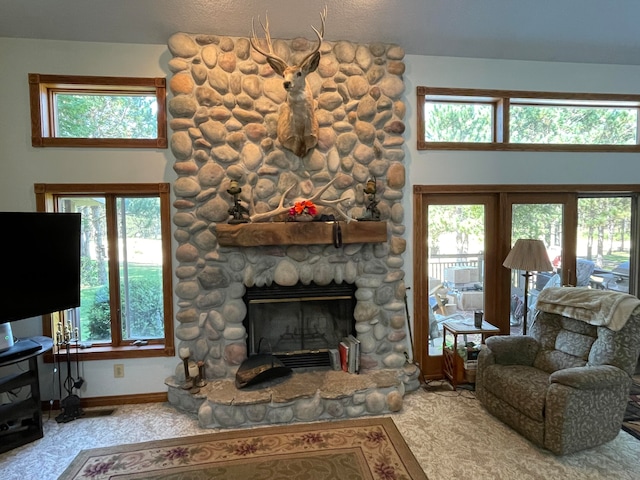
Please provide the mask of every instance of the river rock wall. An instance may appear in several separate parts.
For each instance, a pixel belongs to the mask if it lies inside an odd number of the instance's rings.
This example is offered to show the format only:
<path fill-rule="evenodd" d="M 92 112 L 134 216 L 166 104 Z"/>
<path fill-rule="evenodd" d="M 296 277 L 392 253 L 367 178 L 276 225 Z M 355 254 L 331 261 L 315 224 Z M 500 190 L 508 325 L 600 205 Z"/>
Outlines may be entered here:
<path fill-rule="evenodd" d="M 287 96 L 280 77 L 275 74 L 262 55 L 252 50 L 248 38 L 178 33 L 169 38 L 170 98 L 168 104 L 171 134 L 170 149 L 175 158 L 174 215 L 178 283 L 175 288 L 178 301 L 176 334 L 181 352 L 188 349 L 191 360 L 204 362 L 207 380 L 231 378 L 246 355 L 246 332 L 242 323 L 247 311 L 242 298 L 246 286 L 271 284 L 350 282 L 357 284 L 356 329 L 362 344 L 361 370 L 402 369 L 406 363 L 405 351 L 410 350 L 404 301 L 404 210 L 401 203 L 405 185 L 404 148 L 404 51 L 399 45 L 373 44 L 365 45 L 344 41 L 322 43 L 319 68 L 307 77 L 317 103 L 319 138 L 317 146 L 301 158 L 281 147 L 276 137 L 277 114 Z M 244 206 L 253 205 L 253 212 L 265 212 L 277 208 L 286 189 L 295 184 L 284 204 L 307 198 L 332 181 L 322 198 L 329 201 L 341 199 L 341 209 L 354 219 L 364 216 L 368 199 L 363 190 L 368 179 L 376 179 L 379 219 L 388 225 L 387 243 L 361 243 L 337 248 L 332 245 L 280 246 L 243 248 L 218 246 L 215 225 L 228 222 L 232 196 L 226 192 L 232 179 L 243 189 L 240 197 Z M 297 63 L 316 45 L 309 40 L 298 38 L 290 40 L 274 40 L 274 50 L 289 63 Z M 410 390 L 419 387 L 415 370 L 406 380 Z M 176 380 L 184 378 L 182 362 L 176 368 Z M 321 213 L 336 214 L 330 207 L 320 207 Z"/>

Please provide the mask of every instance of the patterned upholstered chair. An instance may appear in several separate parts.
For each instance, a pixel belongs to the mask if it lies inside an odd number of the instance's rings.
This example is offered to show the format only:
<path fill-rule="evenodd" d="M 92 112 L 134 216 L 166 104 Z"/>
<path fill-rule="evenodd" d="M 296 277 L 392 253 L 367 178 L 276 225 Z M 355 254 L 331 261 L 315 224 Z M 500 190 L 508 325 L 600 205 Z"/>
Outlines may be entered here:
<path fill-rule="evenodd" d="M 562 314 L 543 311 L 545 293 L 541 292 L 535 321 L 528 336 L 494 336 L 487 339 L 485 347 L 479 355 L 476 382 L 476 396 L 486 410 L 535 444 L 559 456 L 600 445 L 614 439 L 619 433 L 627 403 L 633 374 L 640 350 L 640 303 L 636 298 L 626 294 L 579 288 L 552 288 L 544 292 L 558 291 L 567 297 L 570 303 L 575 291 L 577 307 L 588 313 L 600 313 L 592 310 L 599 302 L 590 300 L 581 304 L 578 295 L 588 290 L 589 299 L 598 298 L 599 294 L 608 295 L 607 299 L 617 301 L 616 295 L 626 295 L 626 310 L 623 316 L 626 321 L 618 331 L 594 323 L 601 323 L 602 317 L 587 321 Z M 619 323 L 610 327 L 620 328 Z"/>

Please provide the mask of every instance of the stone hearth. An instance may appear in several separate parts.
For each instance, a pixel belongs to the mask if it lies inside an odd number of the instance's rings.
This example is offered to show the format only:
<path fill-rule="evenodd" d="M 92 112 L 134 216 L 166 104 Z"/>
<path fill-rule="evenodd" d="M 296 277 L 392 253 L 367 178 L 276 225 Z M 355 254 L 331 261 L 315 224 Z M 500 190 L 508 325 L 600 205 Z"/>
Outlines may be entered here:
<path fill-rule="evenodd" d="M 403 260 L 406 244 L 402 199 L 405 182 L 404 154 L 403 49 L 396 45 L 375 44 L 363 45 L 345 41 L 322 43 L 319 67 L 306 78 L 316 100 L 319 126 L 318 145 L 302 158 L 281 147 L 276 134 L 278 112 L 287 97 L 281 80 L 245 38 L 178 33 L 169 38 L 171 80 L 169 105 L 172 151 L 177 178 L 173 186 L 176 251 L 177 338 L 180 352 L 187 352 L 191 362 L 203 362 L 208 385 L 195 395 L 179 388 L 185 377 L 182 363 L 177 364 L 175 375 L 167 379 L 170 403 L 182 410 L 198 414 L 202 426 L 237 426 L 356 416 L 400 410 L 404 393 L 419 388 L 418 369 L 406 363 L 406 353 L 410 350 L 405 303 Z M 361 343 L 360 376 L 341 372 L 297 372 L 276 390 L 265 386 L 262 391 L 238 392 L 233 384 L 236 370 L 247 357 L 244 296 L 248 286 L 355 283 L 355 331 Z M 374 180 L 381 222 L 343 222 L 343 245 L 336 247 L 330 239 L 331 225 L 283 223 L 282 215 L 267 225 L 227 225 L 233 198 L 227 191 L 232 180 L 241 188 L 240 201 L 258 214 L 322 193 L 318 202 L 319 213 L 340 216 L 334 205 L 353 219 L 366 217 L 368 198 L 363 186 Z M 274 48 L 285 61 L 294 63 L 305 57 L 315 44 L 303 38 L 288 40 L 274 39 Z"/>
<path fill-rule="evenodd" d="M 340 371 L 326 371 L 295 373 L 284 381 L 261 385 L 257 388 L 238 390 L 232 379 L 218 380 L 209 383 L 195 394 L 180 388 L 173 376 L 165 381 L 169 387 L 169 403 L 189 413 L 197 412 L 199 424 L 207 428 L 234 428 L 257 425 L 351 418 L 401 411 L 406 388 L 405 382 L 411 384 L 411 380 L 417 373 L 417 367 L 408 364 L 403 370 L 378 370 L 365 374 L 355 375 Z"/>

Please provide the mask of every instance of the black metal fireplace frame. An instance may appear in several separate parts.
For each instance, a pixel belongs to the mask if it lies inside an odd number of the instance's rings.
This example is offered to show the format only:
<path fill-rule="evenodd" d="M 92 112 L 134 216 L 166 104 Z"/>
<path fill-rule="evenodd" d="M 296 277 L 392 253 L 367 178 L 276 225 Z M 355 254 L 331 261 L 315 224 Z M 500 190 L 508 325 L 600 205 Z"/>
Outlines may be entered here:
<path fill-rule="evenodd" d="M 251 324 L 252 320 L 250 302 L 255 301 L 275 299 L 292 299 L 321 300 L 341 296 L 349 296 L 351 300 L 350 329 L 346 334 L 356 335 L 354 314 L 356 302 L 355 293 L 357 289 L 356 284 L 346 283 L 337 283 L 333 281 L 325 285 L 319 285 L 313 282 L 307 285 L 300 282 L 293 286 L 283 286 L 275 284 L 261 287 L 247 287 L 244 297 L 244 301 L 247 306 L 247 312 L 243 324 L 247 332 L 247 351 L 249 356 L 261 353 L 252 351 Z M 294 351 L 284 354 L 276 352 L 274 356 L 281 360 L 288 368 L 313 368 L 318 367 L 322 368 L 331 366 L 331 355 L 329 349 L 320 349 L 316 350 Z"/>

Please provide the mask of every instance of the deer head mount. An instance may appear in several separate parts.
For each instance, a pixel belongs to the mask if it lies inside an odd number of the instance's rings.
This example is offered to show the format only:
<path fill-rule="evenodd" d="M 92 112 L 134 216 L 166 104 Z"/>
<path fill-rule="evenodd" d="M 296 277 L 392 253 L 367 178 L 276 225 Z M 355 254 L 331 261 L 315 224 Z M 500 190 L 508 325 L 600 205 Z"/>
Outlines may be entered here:
<path fill-rule="evenodd" d="M 327 11 L 325 7 L 321 13 L 321 30 L 312 27 L 318 38 L 318 45 L 297 65 L 289 65 L 281 58 L 274 53 L 269 27 L 268 17 L 265 17 L 265 23 L 260 22 L 265 35 L 267 50 L 260 48 L 253 21 L 252 19 L 252 35 L 250 41 L 252 48 L 266 57 L 266 61 L 277 74 L 283 78 L 283 86 L 287 93 L 286 102 L 281 106 L 277 127 L 277 137 L 282 146 L 294 152 L 297 156 L 302 157 L 311 149 L 316 146 L 318 139 L 318 123 L 315 113 L 315 104 L 312 91 L 307 82 L 307 75 L 317 69 L 320 59 L 320 49 L 324 35 L 325 23 Z"/>

